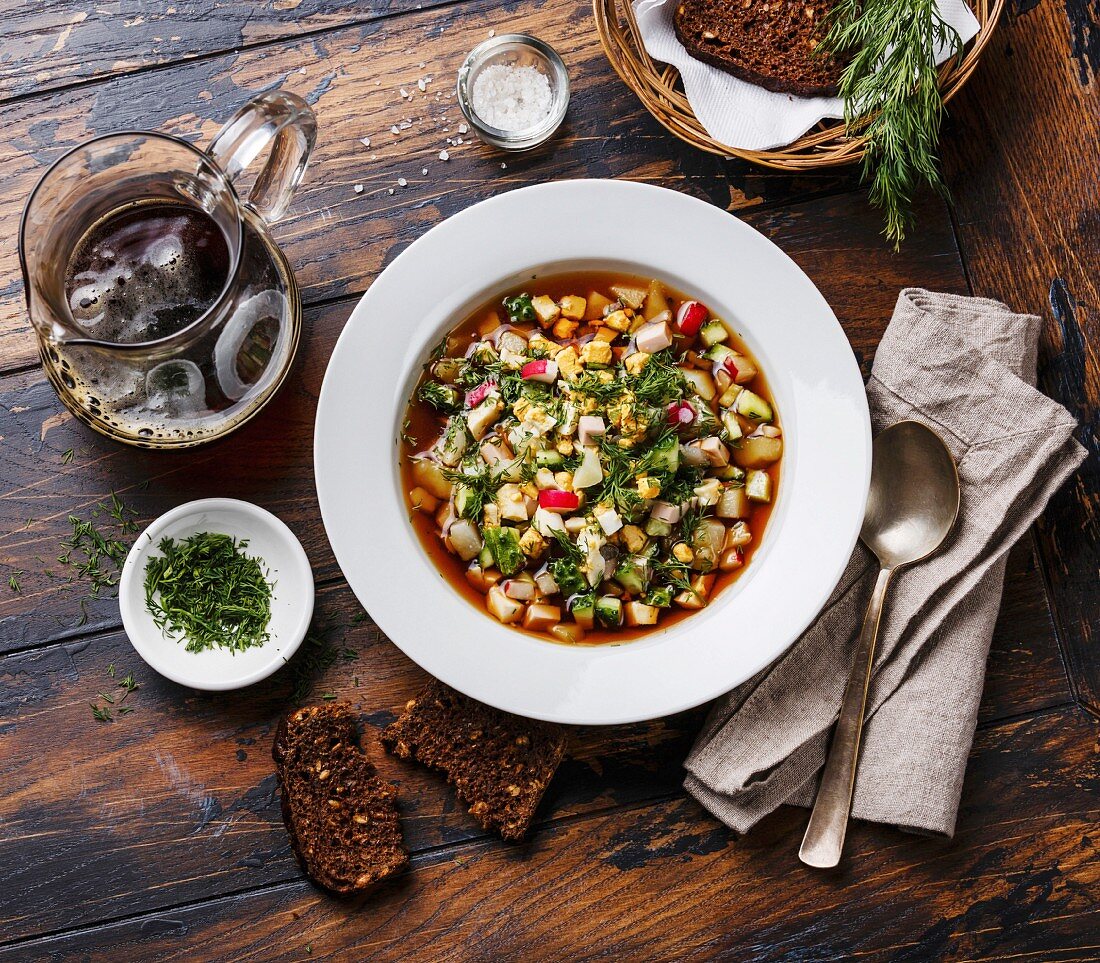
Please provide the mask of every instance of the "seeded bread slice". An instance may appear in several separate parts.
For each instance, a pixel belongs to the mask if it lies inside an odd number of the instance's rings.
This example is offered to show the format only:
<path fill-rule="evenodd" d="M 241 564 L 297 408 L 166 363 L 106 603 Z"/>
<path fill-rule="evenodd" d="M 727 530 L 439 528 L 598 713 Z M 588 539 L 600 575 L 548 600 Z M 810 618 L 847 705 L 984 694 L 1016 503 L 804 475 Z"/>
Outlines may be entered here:
<path fill-rule="evenodd" d="M 376 775 L 374 767 L 360 749 L 355 716 L 348 703 L 334 703 L 319 707 L 308 707 L 293 712 L 281 722 L 272 750 L 281 791 L 282 813 L 295 853 L 306 874 L 317 884 L 342 896 L 360 893 L 404 867 L 409 859 L 404 851 L 396 807 L 396 788 Z"/>
<path fill-rule="evenodd" d="M 532 721 L 485 706 L 433 680 L 422 693 L 407 703 L 403 714 L 380 735 L 384 746 L 394 754 L 443 771 L 480 825 L 511 842 L 525 837 L 544 792 L 565 752 L 566 732 L 560 726 Z"/>
<path fill-rule="evenodd" d="M 833 0 L 680 0 L 674 15 L 674 27 L 677 37 L 691 55 L 748 82 L 773 91 L 805 96 L 834 96 L 844 64 L 832 56 L 815 54 L 814 50 L 821 37 L 819 25 L 831 8 Z"/>

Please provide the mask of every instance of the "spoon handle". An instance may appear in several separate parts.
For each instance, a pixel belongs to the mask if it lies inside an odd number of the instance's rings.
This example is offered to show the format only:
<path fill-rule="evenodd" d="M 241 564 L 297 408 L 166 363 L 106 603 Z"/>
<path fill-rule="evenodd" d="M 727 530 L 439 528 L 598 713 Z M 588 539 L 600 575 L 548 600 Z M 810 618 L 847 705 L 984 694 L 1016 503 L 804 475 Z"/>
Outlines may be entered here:
<path fill-rule="evenodd" d="M 893 573 L 891 568 L 882 567 L 867 609 L 829 754 L 824 769 L 819 789 L 799 853 L 801 861 L 813 867 L 828 868 L 838 866 L 843 847 L 850 810 L 858 760 L 862 727 L 878 632 L 886 591 Z"/>

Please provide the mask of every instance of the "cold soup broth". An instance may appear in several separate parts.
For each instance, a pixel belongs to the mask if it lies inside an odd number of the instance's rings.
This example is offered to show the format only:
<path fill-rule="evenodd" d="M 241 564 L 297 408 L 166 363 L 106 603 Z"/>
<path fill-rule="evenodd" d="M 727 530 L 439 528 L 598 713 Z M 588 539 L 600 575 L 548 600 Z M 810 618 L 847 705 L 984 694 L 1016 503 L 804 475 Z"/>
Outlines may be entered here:
<path fill-rule="evenodd" d="M 399 444 L 402 476 L 414 529 L 439 571 L 470 601 L 504 624 L 569 645 L 619 643 L 670 625 L 705 607 L 750 565 L 763 536 L 777 492 L 783 451 L 782 425 L 764 374 L 734 330 L 690 293 L 678 292 L 660 280 L 605 272 L 588 272 L 537 278 L 482 305 L 438 345 L 413 391 Z"/>

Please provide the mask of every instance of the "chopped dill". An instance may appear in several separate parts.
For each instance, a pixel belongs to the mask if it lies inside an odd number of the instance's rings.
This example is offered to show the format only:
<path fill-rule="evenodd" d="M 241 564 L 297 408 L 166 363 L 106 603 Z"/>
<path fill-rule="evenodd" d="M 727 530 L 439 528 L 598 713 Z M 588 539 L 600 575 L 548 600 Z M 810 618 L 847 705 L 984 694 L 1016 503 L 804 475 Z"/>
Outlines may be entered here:
<path fill-rule="evenodd" d="M 11 591 L 16 594 L 21 594 L 22 589 L 21 588 L 20 578 L 25 574 L 23 570 L 17 570 L 9 576 L 8 584 Z"/>
<path fill-rule="evenodd" d="M 62 464 L 70 464 L 73 460 L 75 456 L 75 452 L 74 448 L 69 448 L 62 454 L 61 458 Z"/>
<path fill-rule="evenodd" d="M 108 708 L 102 708 L 94 703 L 90 703 L 90 705 L 94 719 L 100 722 L 109 722 L 113 721 L 112 714 Z"/>

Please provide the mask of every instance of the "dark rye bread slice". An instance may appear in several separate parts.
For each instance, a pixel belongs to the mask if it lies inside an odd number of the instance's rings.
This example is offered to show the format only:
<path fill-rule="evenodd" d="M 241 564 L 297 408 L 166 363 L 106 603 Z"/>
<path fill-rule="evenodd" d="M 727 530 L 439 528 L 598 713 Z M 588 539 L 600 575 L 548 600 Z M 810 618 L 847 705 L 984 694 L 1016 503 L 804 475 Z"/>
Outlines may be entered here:
<path fill-rule="evenodd" d="M 393 754 L 442 770 L 481 826 L 508 841 L 520 841 L 528 832 L 537 807 L 566 749 L 566 732 L 559 726 L 529 720 L 485 706 L 434 680 L 416 698 L 407 702 L 404 713 L 381 733 L 381 741 Z"/>
<path fill-rule="evenodd" d="M 295 853 L 306 874 L 317 884 L 340 895 L 358 894 L 404 867 L 409 859 L 404 851 L 396 807 L 396 788 L 378 776 L 374 767 L 360 749 L 355 716 L 348 703 L 334 703 L 319 707 L 308 707 L 293 712 L 280 723 L 272 750 L 281 791 L 282 813 Z"/>
<path fill-rule="evenodd" d="M 836 57 L 813 54 L 821 35 L 819 24 L 831 9 L 831 0 L 680 0 L 674 15 L 674 27 L 677 37 L 691 55 L 748 82 L 770 90 L 804 96 L 835 95 L 843 65 Z"/>

